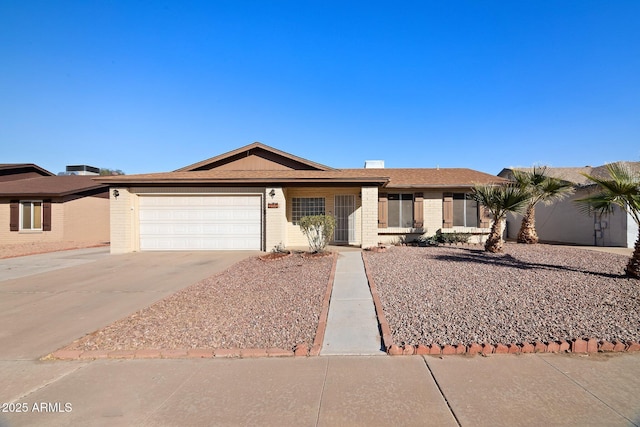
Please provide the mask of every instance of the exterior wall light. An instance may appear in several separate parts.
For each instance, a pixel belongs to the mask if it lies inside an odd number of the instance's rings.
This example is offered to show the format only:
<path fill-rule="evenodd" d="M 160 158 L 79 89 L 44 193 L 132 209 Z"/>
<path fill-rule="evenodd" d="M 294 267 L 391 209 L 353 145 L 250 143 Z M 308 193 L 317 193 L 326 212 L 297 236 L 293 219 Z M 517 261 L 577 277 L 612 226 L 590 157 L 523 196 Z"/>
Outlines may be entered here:
<path fill-rule="evenodd" d="M 116 189 L 114 189 L 112 193 L 115 199 L 117 199 L 119 195 L 119 191 Z"/>

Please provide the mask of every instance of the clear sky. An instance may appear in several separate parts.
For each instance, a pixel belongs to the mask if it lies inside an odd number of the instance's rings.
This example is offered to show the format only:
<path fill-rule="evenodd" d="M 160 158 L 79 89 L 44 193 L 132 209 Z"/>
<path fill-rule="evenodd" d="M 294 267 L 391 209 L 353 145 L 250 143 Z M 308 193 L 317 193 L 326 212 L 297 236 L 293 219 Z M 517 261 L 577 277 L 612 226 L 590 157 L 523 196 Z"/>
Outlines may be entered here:
<path fill-rule="evenodd" d="M 618 160 L 640 161 L 640 0 L 468 1 L 230 1 L 62 1 L 3 0 L 0 4 L 0 163 L 35 163 L 55 173 L 72 163 L 125 170 L 126 174 L 171 171 L 256 141 L 332 167 L 362 167 L 365 160 L 384 159 L 387 167 L 468 167 L 496 175 L 503 167 L 532 165 L 569 166 L 597 165 Z"/>

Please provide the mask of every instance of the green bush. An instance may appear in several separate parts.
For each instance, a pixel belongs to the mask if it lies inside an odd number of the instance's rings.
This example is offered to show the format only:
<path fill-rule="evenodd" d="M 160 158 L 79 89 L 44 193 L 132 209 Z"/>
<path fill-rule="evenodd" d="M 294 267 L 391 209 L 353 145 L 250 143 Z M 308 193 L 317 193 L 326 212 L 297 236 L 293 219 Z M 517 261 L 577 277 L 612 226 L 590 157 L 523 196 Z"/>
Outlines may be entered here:
<path fill-rule="evenodd" d="M 446 244 L 456 244 L 461 243 L 465 244 L 469 242 L 470 238 L 472 235 L 469 233 L 456 232 L 450 233 L 444 233 L 438 232 L 435 237 L 439 243 Z"/>
<path fill-rule="evenodd" d="M 312 216 L 305 216 L 300 219 L 298 223 L 301 230 L 308 240 L 311 253 L 316 253 L 323 252 L 331 239 L 335 230 L 336 222 L 335 218 L 330 215 L 314 215 Z"/>
<path fill-rule="evenodd" d="M 437 246 L 439 245 L 439 241 L 438 240 L 436 235 L 427 237 L 421 236 L 418 238 L 416 240 L 417 245 L 421 247 L 433 246 Z"/>

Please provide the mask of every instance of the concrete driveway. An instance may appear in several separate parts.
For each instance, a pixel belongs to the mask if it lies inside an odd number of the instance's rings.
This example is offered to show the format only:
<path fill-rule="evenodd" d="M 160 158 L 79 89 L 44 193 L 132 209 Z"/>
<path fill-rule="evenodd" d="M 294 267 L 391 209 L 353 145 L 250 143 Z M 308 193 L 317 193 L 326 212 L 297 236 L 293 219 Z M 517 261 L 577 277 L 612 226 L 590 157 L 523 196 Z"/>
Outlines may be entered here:
<path fill-rule="evenodd" d="M 233 264 L 258 252 L 147 252 L 118 255 L 108 255 L 108 247 L 60 252 L 0 260 L 0 353 L 0 360 L 32 360 L 37 359 L 81 337 L 149 305 L 179 290 L 227 268 Z"/>

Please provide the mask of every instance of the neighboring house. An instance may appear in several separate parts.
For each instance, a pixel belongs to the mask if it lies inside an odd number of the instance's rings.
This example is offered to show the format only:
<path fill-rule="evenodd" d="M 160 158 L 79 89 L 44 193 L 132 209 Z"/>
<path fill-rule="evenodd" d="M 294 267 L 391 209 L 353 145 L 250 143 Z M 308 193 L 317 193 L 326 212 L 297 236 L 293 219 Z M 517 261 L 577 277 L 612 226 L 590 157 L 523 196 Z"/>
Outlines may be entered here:
<path fill-rule="evenodd" d="M 371 247 L 383 242 L 390 242 L 443 232 L 463 231 L 480 234 L 489 232 L 489 219 L 481 213 L 476 202 L 464 198 L 475 183 L 501 182 L 501 178 L 469 169 L 388 169 L 382 168 L 336 169 L 289 154 L 260 143 L 255 143 L 168 173 L 129 175 L 95 178 L 111 186 L 111 252 L 116 253 L 151 250 L 258 250 L 269 251 L 279 244 L 289 247 L 307 246 L 307 241 L 298 226 L 299 219 L 305 215 L 330 214 L 336 216 L 337 224 L 332 243 Z"/>
<path fill-rule="evenodd" d="M 0 244 L 61 241 L 108 242 L 110 237 L 109 224 L 109 204 L 108 187 L 95 181 L 87 176 L 57 176 L 33 164 L 1 164 L 0 169 L 0 225 Z"/>
<path fill-rule="evenodd" d="M 547 168 L 547 174 L 573 184 L 576 192 L 571 196 L 547 206 L 539 203 L 536 207 L 536 230 L 541 241 L 582 245 L 621 247 L 633 248 L 638 234 L 637 225 L 632 217 L 616 206 L 612 215 L 600 215 L 596 213 L 585 214 L 574 200 L 582 198 L 598 190 L 597 186 L 587 179 L 583 174 L 601 177 L 608 177 L 606 165 L 595 167 L 588 166 L 582 167 L 575 167 Z M 507 238 L 516 238 L 520 227 L 522 215 L 509 214 L 507 221 Z M 512 179 L 512 168 L 505 168 L 498 175 L 507 179 Z M 640 171 L 640 162 L 624 162 L 636 171 Z M 522 170 L 530 170 L 530 168 L 516 168 Z"/>

